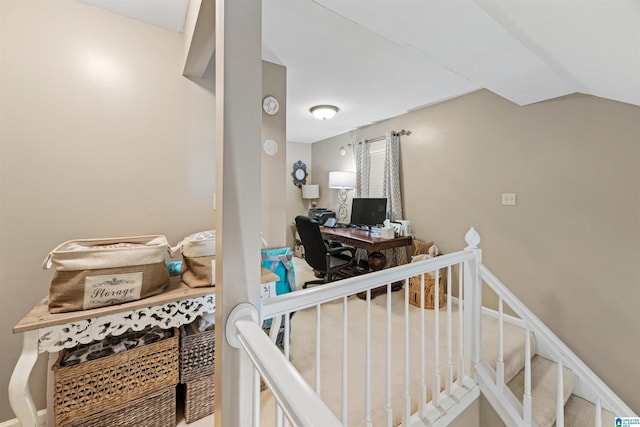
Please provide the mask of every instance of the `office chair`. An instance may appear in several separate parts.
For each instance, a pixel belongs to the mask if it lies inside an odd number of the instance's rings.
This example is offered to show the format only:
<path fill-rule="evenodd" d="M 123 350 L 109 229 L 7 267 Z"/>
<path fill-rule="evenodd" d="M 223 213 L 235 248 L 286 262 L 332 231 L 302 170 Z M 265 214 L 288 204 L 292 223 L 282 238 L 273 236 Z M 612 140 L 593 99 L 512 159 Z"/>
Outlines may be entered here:
<path fill-rule="evenodd" d="M 317 221 L 305 216 L 297 216 L 295 219 L 296 225 L 302 244 L 305 249 L 305 258 L 307 263 L 314 269 L 324 274 L 324 279 L 304 282 L 303 288 L 307 288 L 308 285 L 329 283 L 335 275 L 348 269 L 354 266 L 356 260 L 355 255 L 355 248 L 344 246 L 332 247 L 328 247 L 322 237 L 320 230 L 320 226 Z M 346 277 L 353 274 L 345 274 Z"/>

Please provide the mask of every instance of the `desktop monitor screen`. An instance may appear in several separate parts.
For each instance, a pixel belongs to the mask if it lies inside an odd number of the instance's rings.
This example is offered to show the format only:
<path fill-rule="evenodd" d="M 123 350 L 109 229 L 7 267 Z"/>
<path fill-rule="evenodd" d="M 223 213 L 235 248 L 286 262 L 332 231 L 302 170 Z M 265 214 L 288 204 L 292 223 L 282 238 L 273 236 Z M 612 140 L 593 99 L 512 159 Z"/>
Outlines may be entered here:
<path fill-rule="evenodd" d="M 352 201 L 351 220 L 351 224 L 360 225 L 375 226 L 383 223 L 386 218 L 386 214 L 387 198 L 354 198 Z"/>

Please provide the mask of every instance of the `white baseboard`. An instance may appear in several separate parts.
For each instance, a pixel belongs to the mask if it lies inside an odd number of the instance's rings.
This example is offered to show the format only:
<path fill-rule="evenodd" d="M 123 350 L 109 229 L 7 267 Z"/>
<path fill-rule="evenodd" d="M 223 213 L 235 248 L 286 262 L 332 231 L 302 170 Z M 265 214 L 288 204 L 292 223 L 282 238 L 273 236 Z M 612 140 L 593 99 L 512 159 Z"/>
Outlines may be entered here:
<path fill-rule="evenodd" d="M 46 408 L 37 412 L 37 418 L 38 426 L 42 427 L 46 426 L 46 422 L 47 414 Z M 21 427 L 20 424 L 16 418 L 2 422 L 0 422 L 0 427 Z"/>

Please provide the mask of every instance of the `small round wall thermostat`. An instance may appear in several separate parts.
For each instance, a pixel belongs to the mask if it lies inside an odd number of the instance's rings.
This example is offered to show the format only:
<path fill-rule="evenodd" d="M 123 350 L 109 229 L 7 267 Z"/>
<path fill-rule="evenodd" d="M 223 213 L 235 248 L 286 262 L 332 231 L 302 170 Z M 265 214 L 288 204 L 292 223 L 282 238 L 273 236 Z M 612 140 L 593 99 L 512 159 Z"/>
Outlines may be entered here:
<path fill-rule="evenodd" d="M 266 154 L 272 156 L 276 154 L 278 150 L 278 143 L 274 140 L 270 139 L 266 139 L 263 144 L 263 148 Z"/>
<path fill-rule="evenodd" d="M 268 96 L 264 98 L 263 103 L 263 109 L 267 114 L 271 115 L 275 115 L 279 110 L 279 103 L 277 99 L 272 96 Z"/>

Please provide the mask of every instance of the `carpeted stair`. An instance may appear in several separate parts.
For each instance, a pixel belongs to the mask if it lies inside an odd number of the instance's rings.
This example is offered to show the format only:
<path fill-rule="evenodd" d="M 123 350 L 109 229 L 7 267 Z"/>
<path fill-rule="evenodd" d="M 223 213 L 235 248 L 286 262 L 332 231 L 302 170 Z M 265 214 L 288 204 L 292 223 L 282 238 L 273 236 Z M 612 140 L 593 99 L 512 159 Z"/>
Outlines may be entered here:
<path fill-rule="evenodd" d="M 571 395 L 565 406 L 565 416 L 564 427 L 574 427 L 595 426 L 595 406 L 594 404 L 575 395 Z M 615 418 L 614 414 L 605 410 L 601 410 L 601 426 L 615 426 Z"/>
<path fill-rule="evenodd" d="M 558 369 L 558 364 L 535 354 L 531 360 L 531 378 L 532 412 L 533 421 L 540 427 L 551 427 L 556 425 L 556 404 Z M 574 426 L 578 427 L 595 425 L 595 405 L 572 394 L 574 388 L 577 382 L 577 376 L 570 370 L 564 367 L 563 374 L 564 427 Z M 522 402 L 524 390 L 524 367 L 507 385 L 515 396 Z M 614 425 L 614 415 L 606 411 L 602 411 L 602 426 Z"/>

